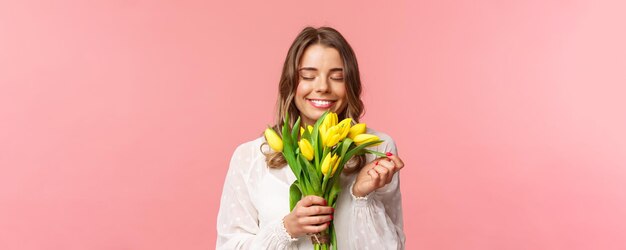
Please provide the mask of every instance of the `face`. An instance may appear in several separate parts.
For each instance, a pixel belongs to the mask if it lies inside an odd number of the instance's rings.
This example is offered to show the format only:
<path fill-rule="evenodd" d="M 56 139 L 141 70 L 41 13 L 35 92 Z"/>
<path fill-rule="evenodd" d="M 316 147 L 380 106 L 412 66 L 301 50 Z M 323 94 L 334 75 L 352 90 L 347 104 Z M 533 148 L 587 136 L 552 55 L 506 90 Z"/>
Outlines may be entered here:
<path fill-rule="evenodd" d="M 335 48 L 326 47 L 316 44 L 308 47 L 304 52 L 298 68 L 299 80 L 295 98 L 295 103 L 300 113 L 303 123 L 312 126 L 325 111 L 329 110 L 336 113 L 340 113 L 347 107 L 346 88 L 346 84 L 344 80 L 343 62 L 339 53 Z"/>

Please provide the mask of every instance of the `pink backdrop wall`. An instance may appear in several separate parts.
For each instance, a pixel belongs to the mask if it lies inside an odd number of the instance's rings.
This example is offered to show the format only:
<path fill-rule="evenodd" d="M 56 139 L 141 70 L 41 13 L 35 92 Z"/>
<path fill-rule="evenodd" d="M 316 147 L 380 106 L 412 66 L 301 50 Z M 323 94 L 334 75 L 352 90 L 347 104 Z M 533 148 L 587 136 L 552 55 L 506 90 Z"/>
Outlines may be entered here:
<path fill-rule="evenodd" d="M 392 3 L 352 1 L 281 2 L 169 1 L 7 1 L 0 1 L 0 249 L 213 249 L 215 242 L 215 222 L 223 180 L 231 153 L 238 144 L 256 137 L 271 122 L 281 64 L 292 39 L 306 25 L 332 25 L 344 34 L 356 50 L 364 79 L 367 110 L 364 122 L 393 136 L 408 166 L 402 171 L 407 249 L 626 249 L 626 138 L 626 22 L 624 1 L 411 1 Z"/>

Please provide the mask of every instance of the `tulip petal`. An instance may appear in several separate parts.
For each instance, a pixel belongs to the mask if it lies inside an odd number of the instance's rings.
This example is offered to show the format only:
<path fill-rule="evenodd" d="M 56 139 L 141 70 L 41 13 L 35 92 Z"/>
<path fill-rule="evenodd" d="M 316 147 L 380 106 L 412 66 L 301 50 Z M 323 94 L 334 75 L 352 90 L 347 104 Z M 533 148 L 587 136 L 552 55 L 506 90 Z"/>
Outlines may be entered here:
<path fill-rule="evenodd" d="M 313 159 L 314 155 L 313 148 L 309 141 L 306 139 L 302 139 L 298 142 L 300 149 L 300 151 L 305 158 L 309 161 L 310 161 Z"/>
<path fill-rule="evenodd" d="M 378 141 L 379 139 L 379 137 L 374 135 L 368 134 L 360 134 L 356 136 L 355 135 L 354 141 L 357 146 L 361 145 L 361 144 L 374 141 Z"/>
<path fill-rule="evenodd" d="M 278 152 L 282 152 L 283 150 L 283 142 L 279 135 L 272 129 L 271 128 L 267 128 L 264 133 L 266 140 L 271 148 L 275 151 Z"/>
<path fill-rule="evenodd" d="M 354 140 L 354 139 L 357 135 L 362 134 L 366 132 L 366 124 L 362 123 L 360 123 L 351 127 L 349 133 L 349 137 Z"/>

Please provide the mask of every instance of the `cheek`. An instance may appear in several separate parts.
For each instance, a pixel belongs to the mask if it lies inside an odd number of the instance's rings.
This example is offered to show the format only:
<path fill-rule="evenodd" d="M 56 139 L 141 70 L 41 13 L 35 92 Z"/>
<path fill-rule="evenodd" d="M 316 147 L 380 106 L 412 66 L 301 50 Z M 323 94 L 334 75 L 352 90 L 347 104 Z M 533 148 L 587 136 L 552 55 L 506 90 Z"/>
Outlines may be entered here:
<path fill-rule="evenodd" d="M 335 96 L 339 98 L 341 103 L 340 106 L 336 107 L 336 108 L 335 112 L 340 113 L 344 111 L 348 105 L 347 90 L 346 92 L 345 85 L 343 86 L 337 86 L 337 87 L 333 89 Z"/>
<path fill-rule="evenodd" d="M 333 91 L 337 97 L 341 98 L 345 103 L 347 100 L 347 91 L 345 87 L 345 84 L 341 84 L 341 85 L 335 87 L 335 88 Z"/>
<path fill-rule="evenodd" d="M 296 97 L 303 97 L 307 95 L 310 91 L 310 86 L 306 83 L 299 82 L 296 89 Z"/>

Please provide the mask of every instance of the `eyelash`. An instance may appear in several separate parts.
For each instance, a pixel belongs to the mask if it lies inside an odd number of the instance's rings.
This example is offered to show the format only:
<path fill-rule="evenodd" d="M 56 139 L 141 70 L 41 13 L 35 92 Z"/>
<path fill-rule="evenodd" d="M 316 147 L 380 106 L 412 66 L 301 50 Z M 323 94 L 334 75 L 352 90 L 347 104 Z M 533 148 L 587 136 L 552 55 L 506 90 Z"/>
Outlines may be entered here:
<path fill-rule="evenodd" d="M 331 80 L 335 80 L 340 81 L 344 79 L 342 78 L 331 78 Z M 313 80 L 314 78 L 301 77 L 303 78 L 301 79 L 308 80 Z"/>

